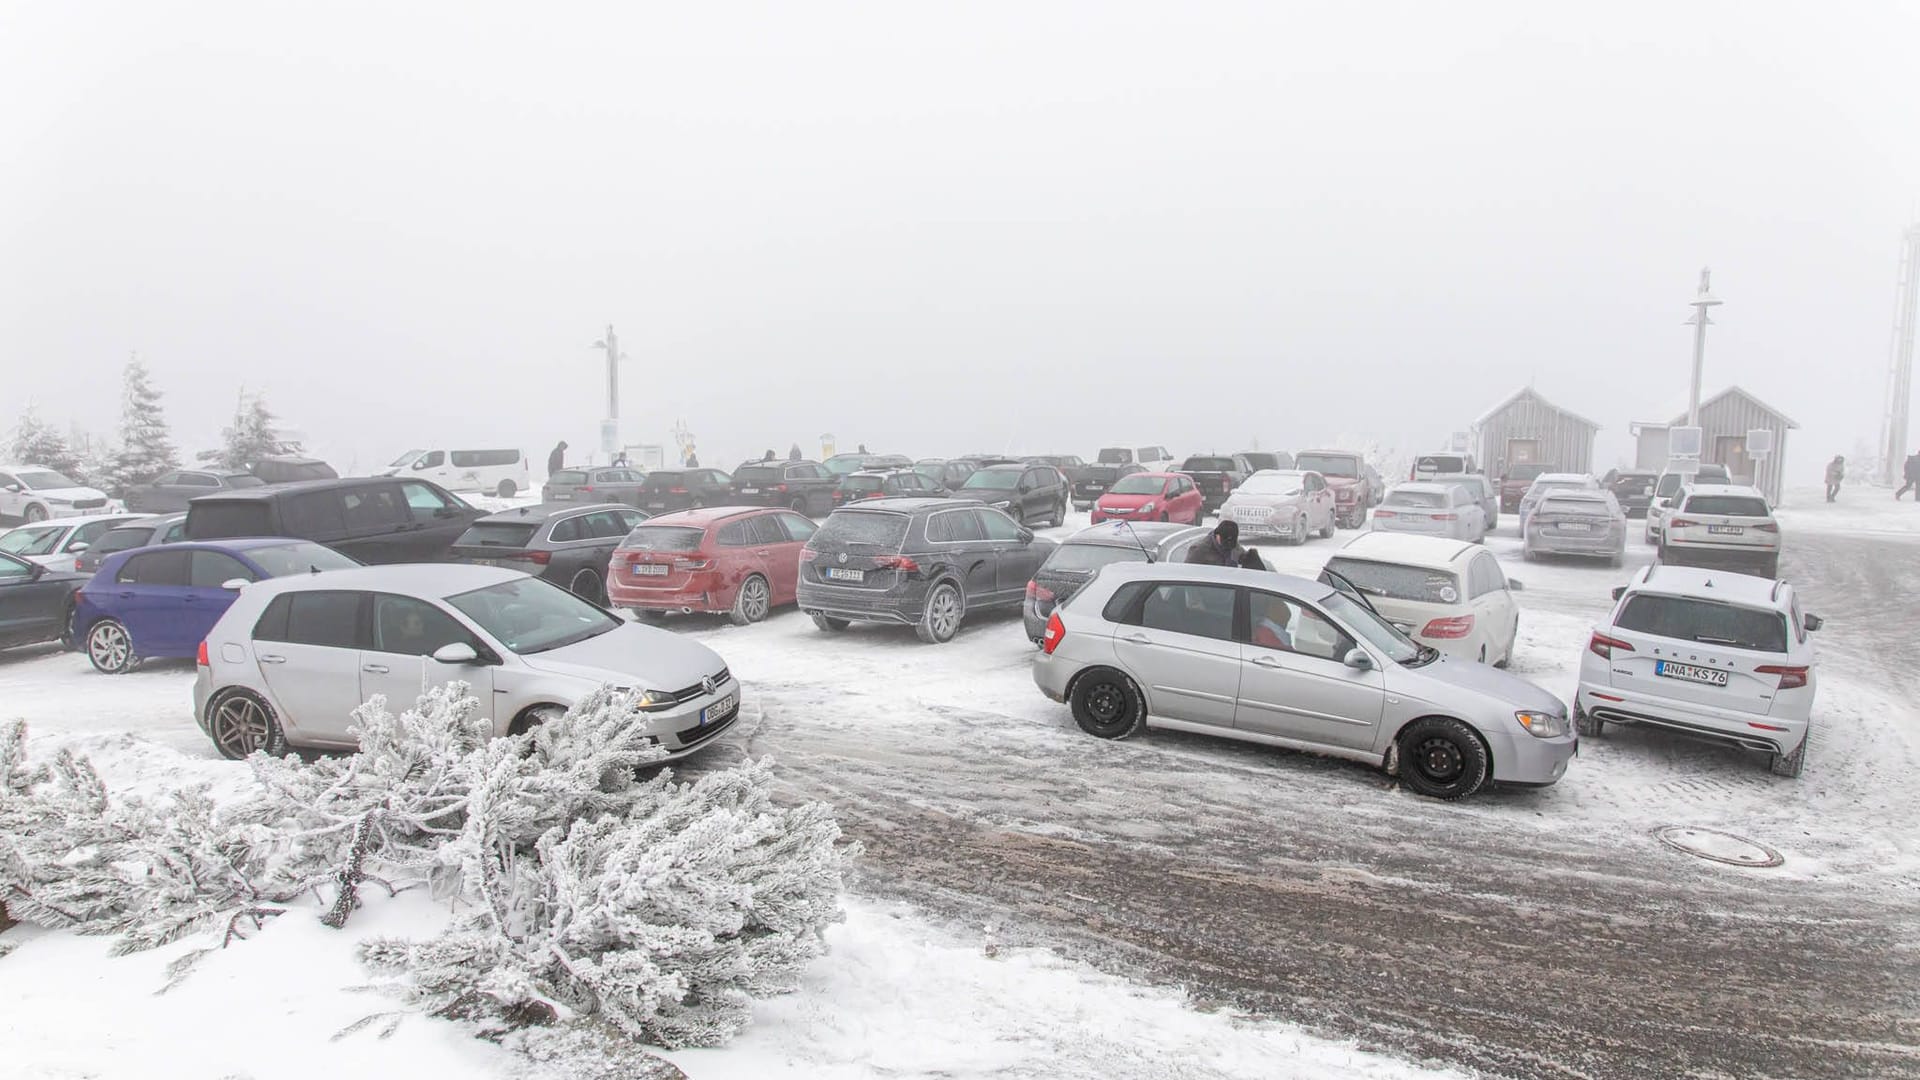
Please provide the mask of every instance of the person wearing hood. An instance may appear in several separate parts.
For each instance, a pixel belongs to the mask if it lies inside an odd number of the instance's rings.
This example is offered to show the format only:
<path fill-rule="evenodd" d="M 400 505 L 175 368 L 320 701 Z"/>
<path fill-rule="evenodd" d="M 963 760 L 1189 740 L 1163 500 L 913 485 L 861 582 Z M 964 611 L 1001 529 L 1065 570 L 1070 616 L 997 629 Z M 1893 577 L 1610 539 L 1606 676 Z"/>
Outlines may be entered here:
<path fill-rule="evenodd" d="M 547 462 L 549 475 L 559 471 L 564 468 L 565 452 L 568 448 L 568 444 L 562 439 L 550 453 Z"/>
<path fill-rule="evenodd" d="M 797 462 L 803 460 L 803 454 L 801 449 L 796 442 L 791 447 L 788 457 L 789 462 Z"/>
<path fill-rule="evenodd" d="M 1837 454 L 1827 466 L 1825 471 L 1826 501 L 1830 503 L 1835 502 L 1843 481 L 1845 473 L 1844 457 Z"/>
<path fill-rule="evenodd" d="M 1902 487 L 1897 490 L 1895 496 L 1896 502 L 1910 490 L 1915 491 L 1915 501 L 1920 503 L 1920 450 L 1909 455 L 1904 464 L 1903 471 L 1903 478 L 1905 482 Z"/>
<path fill-rule="evenodd" d="M 1241 567 L 1248 552 L 1238 544 L 1238 524 L 1230 519 L 1218 523 L 1213 531 L 1204 539 L 1191 545 L 1186 554 L 1184 562 L 1190 564 L 1229 567 Z"/>

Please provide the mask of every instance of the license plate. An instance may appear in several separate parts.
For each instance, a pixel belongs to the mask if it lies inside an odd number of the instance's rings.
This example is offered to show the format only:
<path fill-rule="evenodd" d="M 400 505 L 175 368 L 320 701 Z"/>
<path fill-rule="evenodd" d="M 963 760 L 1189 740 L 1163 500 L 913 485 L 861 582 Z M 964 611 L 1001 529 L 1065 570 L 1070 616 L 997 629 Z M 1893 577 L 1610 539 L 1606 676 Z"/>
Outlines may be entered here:
<path fill-rule="evenodd" d="M 864 570 L 832 567 L 826 569 L 825 576 L 829 580 L 859 582 L 864 582 Z"/>
<path fill-rule="evenodd" d="M 738 695 L 730 694 L 701 711 L 699 722 L 700 726 L 705 726 L 713 722 L 722 720 L 731 715 L 738 708 Z"/>
<path fill-rule="evenodd" d="M 1743 527 L 1718 525 L 1709 525 L 1708 530 L 1709 534 L 1722 535 L 1741 535 L 1745 532 Z"/>
<path fill-rule="evenodd" d="M 632 567 L 632 571 L 635 576 L 666 576 L 669 572 L 669 567 L 664 564 L 637 564 Z"/>
<path fill-rule="evenodd" d="M 1665 677 L 1723 687 L 1728 684 L 1728 675 L 1727 671 L 1668 661 L 1656 661 L 1656 674 Z"/>
<path fill-rule="evenodd" d="M 1097 484 L 1090 484 L 1086 486 L 1086 490 L 1093 491 L 1105 491 L 1105 485 Z"/>
<path fill-rule="evenodd" d="M 741 494 L 746 495 L 751 495 L 760 493 L 760 489 L 751 487 L 743 487 L 741 490 Z"/>
<path fill-rule="evenodd" d="M 1559 531 L 1568 532 L 1586 533 L 1592 531 L 1592 526 L 1587 523 L 1562 523 L 1557 526 Z"/>
<path fill-rule="evenodd" d="M 665 509 L 666 505 L 665 501 L 649 501 L 645 503 L 645 509 L 656 510 Z"/>

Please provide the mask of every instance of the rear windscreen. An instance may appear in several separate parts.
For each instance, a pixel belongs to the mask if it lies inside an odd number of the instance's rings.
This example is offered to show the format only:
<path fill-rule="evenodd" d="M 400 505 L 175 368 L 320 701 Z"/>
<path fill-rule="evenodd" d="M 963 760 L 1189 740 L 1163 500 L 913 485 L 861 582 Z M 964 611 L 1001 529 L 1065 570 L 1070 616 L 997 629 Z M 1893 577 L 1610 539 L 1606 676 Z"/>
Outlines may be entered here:
<path fill-rule="evenodd" d="M 270 536 L 277 534 L 271 525 L 270 504 L 263 500 L 210 501 L 203 499 L 194 502 L 187 520 L 187 534 L 190 539 L 198 540 L 243 537 Z"/>
<path fill-rule="evenodd" d="M 1418 567 L 1335 557 L 1326 567 L 1346 578 L 1364 593 L 1402 600 L 1437 603 L 1454 603 L 1461 599 L 1457 577 L 1449 572 Z"/>
<path fill-rule="evenodd" d="M 1117 563 L 1142 563 L 1148 561 L 1145 552 L 1137 548 L 1124 547 L 1102 544 L 1070 543 L 1058 547 L 1042 567 L 1042 571 L 1086 572 Z"/>
<path fill-rule="evenodd" d="M 644 490 L 661 491 L 676 487 L 684 487 L 686 483 L 686 474 L 678 472 L 655 472 L 648 475 L 644 483 Z"/>
<path fill-rule="evenodd" d="M 752 485 L 778 482 L 782 477 L 781 472 L 778 468 L 766 466 L 744 466 L 733 471 L 733 479 L 736 484 Z"/>
<path fill-rule="evenodd" d="M 1133 462 L 1131 451 L 1123 449 L 1109 449 L 1100 451 L 1098 455 L 1098 462 L 1109 464 L 1125 464 Z"/>
<path fill-rule="evenodd" d="M 245 554 L 272 577 L 281 577 L 301 573 L 351 568 L 362 564 L 327 547 L 312 543 L 295 543 L 251 548 Z"/>
<path fill-rule="evenodd" d="M 524 548 L 532 539 L 539 527 L 539 522 L 493 522 L 481 521 L 473 523 L 455 542 L 455 546 L 482 547 Z"/>
<path fill-rule="evenodd" d="M 854 546 L 896 549 L 903 543 L 908 529 L 909 519 L 906 515 L 874 511 L 838 511 L 831 515 L 815 536 L 810 546 L 817 548 L 829 548 Z"/>
<path fill-rule="evenodd" d="M 1456 457 L 1446 456 L 1424 456 L 1416 459 L 1415 469 L 1420 472 L 1435 473 L 1465 473 L 1464 460 Z"/>
<path fill-rule="evenodd" d="M 1543 514 L 1611 516 L 1607 503 L 1599 500 L 1560 498 L 1550 497 L 1540 503 L 1537 512 Z"/>
<path fill-rule="evenodd" d="M 1224 472 L 1234 471 L 1235 467 L 1234 459 L 1223 457 L 1189 457 L 1183 464 L 1180 471 L 1189 472 L 1193 471 Z"/>
<path fill-rule="evenodd" d="M 1776 611 L 1748 608 L 1722 602 L 1642 593 L 1629 598 L 1615 623 L 1621 628 L 1663 637 L 1705 644 L 1770 652 L 1785 652 L 1787 647 L 1787 628 L 1783 615 Z"/>
<path fill-rule="evenodd" d="M 1297 456 L 1295 462 L 1296 468 L 1307 471 L 1316 471 L 1326 476 L 1335 476 L 1345 478 L 1356 478 L 1360 475 L 1358 464 L 1355 459 L 1342 455 L 1303 454 Z"/>
<path fill-rule="evenodd" d="M 1436 492 L 1412 491 L 1393 491 L 1388 494 L 1384 501 L 1384 505 L 1392 507 L 1427 508 L 1441 508 L 1451 505 L 1451 501 L 1447 495 Z"/>
<path fill-rule="evenodd" d="M 1686 512 L 1704 514 L 1763 518 L 1769 516 L 1769 510 L 1765 501 L 1751 496 L 1709 495 L 1690 496 L 1685 506 Z"/>
<path fill-rule="evenodd" d="M 679 552 L 696 551 L 700 548 L 705 532 L 704 528 L 681 526 L 663 526 L 643 525 L 631 530 L 620 546 L 626 550 Z"/>
<path fill-rule="evenodd" d="M 841 480 L 839 486 L 840 490 L 852 493 L 868 493 L 881 491 L 883 487 L 883 479 L 877 476 L 849 475 Z"/>
<path fill-rule="evenodd" d="M 584 470 L 568 469 L 561 469 L 550 474 L 549 482 L 556 484 L 583 484 L 587 482 L 587 474 Z"/>

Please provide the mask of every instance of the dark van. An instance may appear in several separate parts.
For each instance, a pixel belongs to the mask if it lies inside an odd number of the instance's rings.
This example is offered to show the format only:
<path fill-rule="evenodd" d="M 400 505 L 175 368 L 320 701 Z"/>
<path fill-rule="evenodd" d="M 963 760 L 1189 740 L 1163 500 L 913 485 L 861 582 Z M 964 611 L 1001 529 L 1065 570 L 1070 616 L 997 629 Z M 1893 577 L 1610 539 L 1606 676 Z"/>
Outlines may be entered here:
<path fill-rule="evenodd" d="M 185 533 L 191 541 L 247 537 L 290 537 L 317 542 L 368 564 L 444 561 L 454 541 L 483 513 L 430 481 L 395 478 L 355 478 L 316 481 L 226 492 L 194 499 L 189 506 Z"/>

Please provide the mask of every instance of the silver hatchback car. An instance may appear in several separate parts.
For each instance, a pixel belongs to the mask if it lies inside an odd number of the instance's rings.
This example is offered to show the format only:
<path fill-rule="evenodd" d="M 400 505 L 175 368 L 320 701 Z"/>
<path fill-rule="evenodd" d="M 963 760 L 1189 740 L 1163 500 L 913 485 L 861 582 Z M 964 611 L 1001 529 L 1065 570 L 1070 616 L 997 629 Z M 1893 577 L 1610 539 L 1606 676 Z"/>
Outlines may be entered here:
<path fill-rule="evenodd" d="M 1485 665 L 1450 658 L 1407 638 L 1358 599 L 1322 583 L 1260 571 L 1192 565 L 1111 565 L 1050 617 L 1033 670 L 1036 683 L 1051 700 L 1069 703 L 1081 729 L 1100 738 L 1120 738 L 1154 726 L 1323 753 L 1383 766 L 1418 793 L 1445 799 L 1465 798 L 1489 782 L 1544 786 L 1561 778 L 1578 745 L 1565 704 L 1533 684 Z"/>
<path fill-rule="evenodd" d="M 456 564 L 413 564 L 359 568 L 268 580 L 246 586 L 200 647 L 195 688 L 195 718 L 224 756 L 240 759 L 258 749 L 278 756 L 290 747 L 353 748 L 352 710 L 379 693 L 397 709 L 411 704 L 429 686 L 464 680 L 500 736 L 556 716 L 604 684 L 630 690 L 647 729 L 672 761 L 706 745 L 738 717 L 741 686 L 713 650 L 668 631 L 628 622 L 548 582 L 508 569 Z"/>

